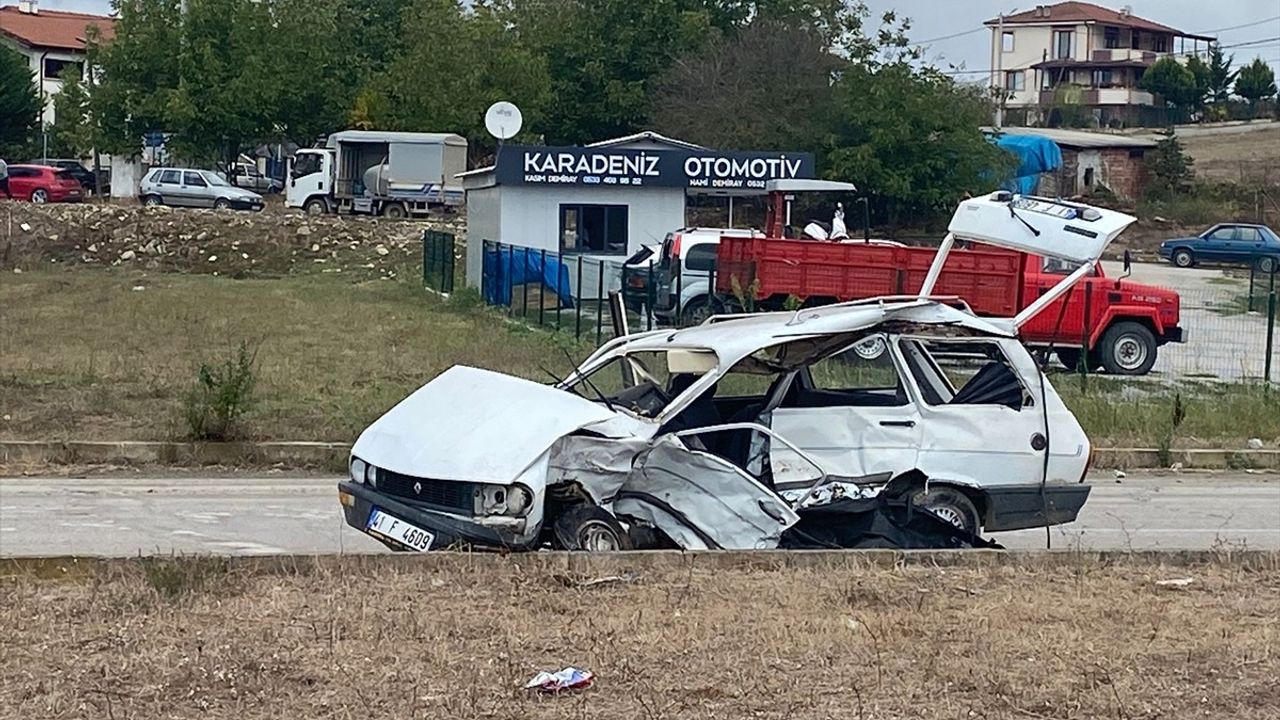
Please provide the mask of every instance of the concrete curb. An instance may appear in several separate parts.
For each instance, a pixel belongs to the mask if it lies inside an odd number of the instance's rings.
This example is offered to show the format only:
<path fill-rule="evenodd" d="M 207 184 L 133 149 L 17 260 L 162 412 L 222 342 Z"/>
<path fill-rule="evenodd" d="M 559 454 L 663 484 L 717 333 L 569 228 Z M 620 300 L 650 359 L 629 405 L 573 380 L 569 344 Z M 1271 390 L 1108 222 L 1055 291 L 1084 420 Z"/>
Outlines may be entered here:
<path fill-rule="evenodd" d="M 350 447 L 347 443 L 309 442 L 246 442 L 212 443 L 152 441 L 66 441 L 62 442 L 9 440 L 0 442 L 0 465 L 11 466 L 73 465 L 174 466 L 189 467 L 196 466 L 264 467 L 279 466 L 325 469 L 337 472 L 344 470 Z M 1145 448 L 1097 448 L 1094 467 L 1102 469 L 1157 469 L 1180 463 L 1183 468 L 1209 470 L 1280 469 L 1280 449 L 1189 449 L 1168 451 L 1168 463 L 1162 463 L 1160 450 Z"/>
<path fill-rule="evenodd" d="M 1274 572 L 1280 569 L 1280 551 L 1256 550 L 1081 551 L 1067 550 L 930 550 L 908 551 L 875 550 L 749 551 L 638 551 L 615 553 L 540 552 L 515 554 L 451 552 L 393 555 L 342 555 L 214 556 L 202 555 L 119 558 L 63 556 L 0 558 L 0 577 L 73 578 L 140 567 L 147 563 L 217 563 L 219 568 L 244 572 L 289 575 L 316 572 L 374 572 L 386 569 L 418 571 L 471 572 L 501 570 L 527 576 L 565 573 L 574 575 L 599 576 L 632 571 L 710 570 L 763 572 L 796 569 L 852 572 L 916 567 L 969 569 L 1008 568 L 1032 570 L 1085 569 L 1108 567 L 1156 568 L 1188 568 L 1208 565 Z"/>

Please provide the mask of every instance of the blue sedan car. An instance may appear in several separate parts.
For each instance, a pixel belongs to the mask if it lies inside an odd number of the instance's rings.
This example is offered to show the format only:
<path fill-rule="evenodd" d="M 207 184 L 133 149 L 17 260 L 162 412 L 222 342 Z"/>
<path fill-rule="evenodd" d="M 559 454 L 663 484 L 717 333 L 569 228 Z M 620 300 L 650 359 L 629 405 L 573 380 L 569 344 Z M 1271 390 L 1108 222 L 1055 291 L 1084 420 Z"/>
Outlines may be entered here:
<path fill-rule="evenodd" d="M 1274 273 L 1280 265 L 1280 237 L 1271 229 L 1262 225 L 1233 223 L 1216 225 L 1197 236 L 1173 239 L 1162 242 L 1158 249 L 1160 257 L 1179 267 L 1190 267 L 1200 262 L 1244 264 L 1255 264 L 1258 270 L 1265 273 Z"/>

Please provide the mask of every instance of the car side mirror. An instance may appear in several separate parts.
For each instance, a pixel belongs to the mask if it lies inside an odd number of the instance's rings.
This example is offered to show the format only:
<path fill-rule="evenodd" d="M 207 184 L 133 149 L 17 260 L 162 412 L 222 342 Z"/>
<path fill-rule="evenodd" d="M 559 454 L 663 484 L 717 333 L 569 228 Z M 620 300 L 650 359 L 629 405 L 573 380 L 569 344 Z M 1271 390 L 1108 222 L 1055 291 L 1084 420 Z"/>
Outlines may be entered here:
<path fill-rule="evenodd" d="M 1120 278 L 1128 278 L 1132 273 L 1132 258 L 1131 251 L 1127 248 L 1123 254 L 1123 272 Z"/>

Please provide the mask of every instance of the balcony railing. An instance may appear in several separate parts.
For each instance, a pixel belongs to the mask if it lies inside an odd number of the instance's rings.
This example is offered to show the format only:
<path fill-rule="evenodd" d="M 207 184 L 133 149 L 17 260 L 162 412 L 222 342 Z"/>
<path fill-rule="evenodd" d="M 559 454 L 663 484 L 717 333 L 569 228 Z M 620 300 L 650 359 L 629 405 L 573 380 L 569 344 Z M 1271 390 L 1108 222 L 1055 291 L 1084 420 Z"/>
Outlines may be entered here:
<path fill-rule="evenodd" d="M 1162 54 L 1151 51 L 1128 49 L 1093 49 L 1090 54 L 1090 61 L 1096 62 L 1136 61 L 1146 63 L 1154 63 Z"/>
<path fill-rule="evenodd" d="M 1155 98 L 1151 93 L 1133 88 L 1090 88 L 1078 87 L 1060 93 L 1055 90 L 1042 90 L 1039 94 L 1040 105 L 1050 105 L 1060 102 L 1067 104 L 1094 105 L 1155 105 Z"/>

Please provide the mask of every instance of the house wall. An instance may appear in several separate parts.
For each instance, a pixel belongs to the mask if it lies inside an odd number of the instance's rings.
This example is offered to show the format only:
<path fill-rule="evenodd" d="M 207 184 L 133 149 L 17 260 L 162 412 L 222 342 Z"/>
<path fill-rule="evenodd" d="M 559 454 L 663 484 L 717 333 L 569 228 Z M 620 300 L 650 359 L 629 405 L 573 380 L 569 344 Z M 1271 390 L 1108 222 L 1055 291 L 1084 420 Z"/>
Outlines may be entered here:
<path fill-rule="evenodd" d="M 498 185 L 468 190 L 466 196 L 467 230 L 466 281 L 468 286 L 480 288 L 483 263 L 482 251 L 484 241 L 498 241 L 501 237 L 501 221 L 500 212 L 503 187 Z"/>
<path fill-rule="evenodd" d="M 1107 188 L 1119 199 L 1126 202 L 1134 202 L 1142 196 L 1146 189 L 1149 179 L 1144 150 L 1127 148 L 1072 148 L 1062 147 L 1063 165 L 1059 170 L 1042 178 L 1039 190 L 1042 194 L 1067 198 L 1090 195 L 1101 187 Z"/>
<path fill-rule="evenodd" d="M 1 42 L 16 50 L 24 56 L 43 100 L 43 105 L 41 119 L 43 123 L 51 123 L 55 121 L 54 98 L 62 89 L 62 81 L 56 77 L 42 77 L 41 68 L 44 59 L 84 63 L 86 59 L 84 53 L 68 51 L 45 50 L 30 47 L 7 38 L 0 38 Z"/>
<path fill-rule="evenodd" d="M 1053 39 L 1055 29 L 1069 29 L 1073 32 L 1071 58 L 1078 60 L 1088 59 L 1088 27 L 1082 24 L 1078 25 L 1068 23 L 1055 25 L 1006 25 L 1005 31 L 1014 33 L 1014 46 L 1012 52 L 1002 52 L 1001 34 L 997 28 L 992 27 L 992 67 L 1003 66 L 1000 75 L 993 73 L 991 80 L 992 85 L 1003 88 L 1005 84 L 1004 71 L 1021 70 L 1025 73 L 1024 89 L 1014 93 L 1007 103 L 1010 108 L 1038 104 L 1040 85 L 1039 75 L 1030 66 L 1054 55 Z"/>

